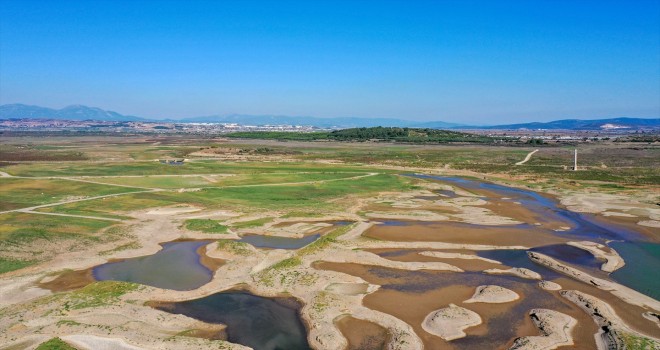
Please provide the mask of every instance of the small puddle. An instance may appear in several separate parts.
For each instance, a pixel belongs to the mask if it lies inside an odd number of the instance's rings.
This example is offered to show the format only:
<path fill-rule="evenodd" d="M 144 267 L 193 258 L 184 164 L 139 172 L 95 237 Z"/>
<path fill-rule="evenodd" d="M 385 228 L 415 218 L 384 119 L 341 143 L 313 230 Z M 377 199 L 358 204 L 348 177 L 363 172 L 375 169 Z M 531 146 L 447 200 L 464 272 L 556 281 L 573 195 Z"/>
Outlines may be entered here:
<path fill-rule="evenodd" d="M 380 325 L 372 322 L 345 315 L 341 317 L 334 322 L 337 327 L 343 335 L 347 338 L 348 344 L 345 350 L 377 350 L 386 349 L 390 336 L 388 330 Z"/>
<path fill-rule="evenodd" d="M 321 234 L 315 234 L 299 238 L 295 238 L 261 235 L 245 235 L 238 241 L 247 243 L 257 248 L 284 249 L 291 250 L 301 248 L 313 242 L 319 238 Z"/>
<path fill-rule="evenodd" d="M 310 348 L 307 342 L 307 332 L 299 316 L 300 305 L 294 300 L 289 298 L 269 298 L 257 296 L 246 292 L 221 292 L 202 298 L 183 302 L 161 303 L 153 303 L 154 308 L 174 314 L 182 314 L 208 323 L 223 324 L 228 325 L 225 331 L 228 341 L 251 347 L 256 350 L 306 350 Z"/>
<path fill-rule="evenodd" d="M 182 291 L 196 289 L 211 281 L 214 272 L 202 263 L 198 250 L 213 241 L 206 240 L 202 241 L 178 241 L 161 244 L 163 249 L 152 255 L 126 259 L 97 266 L 92 271 L 94 278 L 99 281 L 108 280 L 131 282 L 162 288 Z"/>

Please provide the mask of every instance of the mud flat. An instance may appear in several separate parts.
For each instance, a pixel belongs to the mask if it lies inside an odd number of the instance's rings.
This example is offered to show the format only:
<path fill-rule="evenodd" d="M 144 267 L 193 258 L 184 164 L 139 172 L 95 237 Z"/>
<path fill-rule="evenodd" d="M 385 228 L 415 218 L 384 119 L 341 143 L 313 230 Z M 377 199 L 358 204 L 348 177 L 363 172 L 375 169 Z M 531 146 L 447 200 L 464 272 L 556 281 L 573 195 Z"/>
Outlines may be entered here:
<path fill-rule="evenodd" d="M 411 325 L 424 344 L 425 349 L 429 350 L 453 348 L 460 349 L 507 349 L 516 337 L 531 335 L 538 335 L 538 330 L 528 315 L 529 311 L 534 308 L 547 308 L 567 314 L 579 321 L 575 331 L 577 339 L 581 339 L 579 349 L 593 349 L 595 345 L 592 335 L 597 331 L 597 327 L 581 309 L 567 302 L 557 294 L 543 291 L 536 280 L 529 280 L 507 275 L 489 275 L 478 272 L 408 271 L 356 264 L 318 263 L 313 266 L 318 269 L 337 271 L 359 277 L 374 285 L 381 285 L 379 289 L 365 296 L 362 302 L 365 307 L 391 315 Z M 498 285 L 514 291 L 521 297 L 516 300 L 502 304 L 479 303 L 464 304 L 468 308 L 481 316 L 483 323 L 465 330 L 467 336 L 447 342 L 440 337 L 430 334 L 422 328 L 422 324 L 427 315 L 452 303 L 458 306 L 463 306 L 463 302 L 474 294 L 475 288 L 482 285 Z"/>
<path fill-rule="evenodd" d="M 464 303 L 507 303 L 519 299 L 520 297 L 517 293 L 509 289 L 500 286 L 492 285 L 483 285 L 476 288 L 475 292 L 471 298 L 464 301 Z"/>
<path fill-rule="evenodd" d="M 562 289 L 561 285 L 560 285 L 557 283 L 550 281 L 549 281 L 544 280 L 539 282 L 539 285 L 542 289 L 552 291 L 560 290 Z"/>
<path fill-rule="evenodd" d="M 465 308 L 450 304 L 448 307 L 437 310 L 430 313 L 426 316 L 422 324 L 423 329 L 429 333 L 440 337 L 448 341 L 464 337 L 467 335 L 464 332 L 465 329 L 482 323 L 482 319 L 477 313 Z"/>
<path fill-rule="evenodd" d="M 493 274 L 505 274 L 515 276 L 526 279 L 534 279 L 539 280 L 542 278 L 540 274 L 536 272 L 526 268 L 515 267 L 508 269 L 493 269 L 485 270 L 484 273 Z"/>
<path fill-rule="evenodd" d="M 615 349 L 626 348 L 625 342 L 624 338 L 632 336 L 640 338 L 645 338 L 651 343 L 649 348 L 656 348 L 660 347 L 660 339 L 643 335 L 632 329 L 622 321 L 609 304 L 591 295 L 575 290 L 566 290 L 559 293 L 564 297 L 579 306 L 586 312 L 592 316 L 596 324 L 600 327 L 598 333 L 594 335 L 599 349 Z"/>
<path fill-rule="evenodd" d="M 500 262 L 490 259 L 481 259 L 477 254 L 467 254 L 461 252 L 471 252 L 473 251 L 457 249 L 462 253 L 442 251 L 430 251 L 426 249 L 368 249 L 366 250 L 389 260 L 408 262 L 416 261 L 419 262 L 431 262 L 438 261 L 445 262 L 466 271 L 480 271 L 501 266 Z M 457 255 L 462 257 L 457 259 Z"/>
<path fill-rule="evenodd" d="M 568 242 L 565 244 L 572 246 L 585 250 L 591 253 L 595 257 L 606 261 L 601 267 L 602 270 L 606 272 L 612 272 L 624 266 L 625 264 L 624 260 L 621 257 L 615 250 L 611 248 L 607 248 L 605 245 L 593 242 L 587 241 L 583 241 L 579 242 Z"/>
<path fill-rule="evenodd" d="M 573 330 L 577 324 L 577 320 L 565 314 L 556 311 L 544 309 L 532 309 L 529 314 L 535 324 L 541 333 L 541 336 L 529 336 L 518 338 L 514 341 L 513 345 L 510 349 L 520 350 L 525 349 L 555 349 L 562 346 L 574 345 L 572 334 Z"/>
<path fill-rule="evenodd" d="M 539 264 L 548 267 L 575 279 L 594 286 L 609 292 L 630 304 L 650 308 L 657 311 L 660 310 L 660 302 L 652 298 L 620 284 L 591 276 L 586 273 L 561 263 L 543 254 L 532 252 L 528 252 L 530 259 Z"/>

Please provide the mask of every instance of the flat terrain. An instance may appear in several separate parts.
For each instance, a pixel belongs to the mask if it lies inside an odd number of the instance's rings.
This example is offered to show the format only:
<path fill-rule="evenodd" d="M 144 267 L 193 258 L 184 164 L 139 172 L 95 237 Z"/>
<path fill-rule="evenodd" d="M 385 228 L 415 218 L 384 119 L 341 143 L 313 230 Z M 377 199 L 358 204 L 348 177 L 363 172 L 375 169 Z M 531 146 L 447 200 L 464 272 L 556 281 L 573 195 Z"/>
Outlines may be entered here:
<path fill-rule="evenodd" d="M 180 349 L 243 348 L 221 322 L 204 321 L 204 315 L 169 313 L 180 303 L 238 290 L 274 300 L 296 309 L 306 331 L 304 342 L 314 349 L 416 349 L 534 348 L 591 349 L 602 347 L 652 349 L 660 347 L 660 309 L 655 282 L 642 278 L 660 265 L 657 247 L 660 243 L 660 144 L 595 142 L 578 144 L 578 171 L 572 171 L 574 146 L 519 147 L 469 144 L 424 145 L 369 142 L 243 140 L 193 136 L 130 136 L 7 137 L 0 140 L 0 349 L 46 348 Z M 98 280 L 93 268 L 111 261 L 138 265 L 164 248 L 160 243 L 204 240 L 199 250 L 187 253 L 194 261 L 161 261 L 157 270 L 144 269 L 116 281 Z M 160 289 L 154 279 L 186 282 L 185 276 L 168 275 L 168 266 L 180 267 L 190 263 L 206 283 L 192 288 Z M 469 302 L 477 290 L 498 291 L 505 287 L 519 297 L 501 301 L 497 295 L 479 294 L 479 302 Z M 630 248 L 616 252 L 610 242 L 618 241 Z"/>

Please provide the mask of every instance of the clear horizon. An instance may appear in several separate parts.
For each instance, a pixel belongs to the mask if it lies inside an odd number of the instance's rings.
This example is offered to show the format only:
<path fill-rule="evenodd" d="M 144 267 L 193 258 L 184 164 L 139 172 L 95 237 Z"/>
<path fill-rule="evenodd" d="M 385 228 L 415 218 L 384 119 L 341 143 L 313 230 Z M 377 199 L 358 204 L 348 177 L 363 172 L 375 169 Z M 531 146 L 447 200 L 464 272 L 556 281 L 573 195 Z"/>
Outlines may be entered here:
<path fill-rule="evenodd" d="M 183 3 L 171 1 L 6 1 L 0 2 L 0 104 L 20 103 L 59 109 L 65 106 L 79 104 L 151 119 L 174 119 L 220 114 L 385 118 L 483 125 L 566 119 L 598 119 L 616 117 L 660 118 L 660 1 L 533 1 L 439 1 L 331 1 L 240 1 Z"/>

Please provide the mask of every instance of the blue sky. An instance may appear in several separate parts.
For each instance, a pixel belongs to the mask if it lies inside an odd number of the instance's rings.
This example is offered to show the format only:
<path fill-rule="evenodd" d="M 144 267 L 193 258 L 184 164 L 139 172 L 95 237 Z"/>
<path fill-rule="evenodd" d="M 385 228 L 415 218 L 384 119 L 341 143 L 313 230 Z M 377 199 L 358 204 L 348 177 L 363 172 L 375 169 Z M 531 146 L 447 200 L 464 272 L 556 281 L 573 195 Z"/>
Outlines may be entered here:
<path fill-rule="evenodd" d="M 253 1 L 245 0 L 205 1 L 1 0 L 0 5 L 0 103 L 24 103 L 59 108 L 72 104 L 83 104 L 150 118 L 187 117 L 229 113 L 299 115 L 326 117 L 387 117 L 417 120 L 441 120 L 461 123 L 484 124 L 537 120 L 630 116 L 637 117 L 660 117 L 660 1 L 555 0 L 485 1 L 360 1 Z"/>

